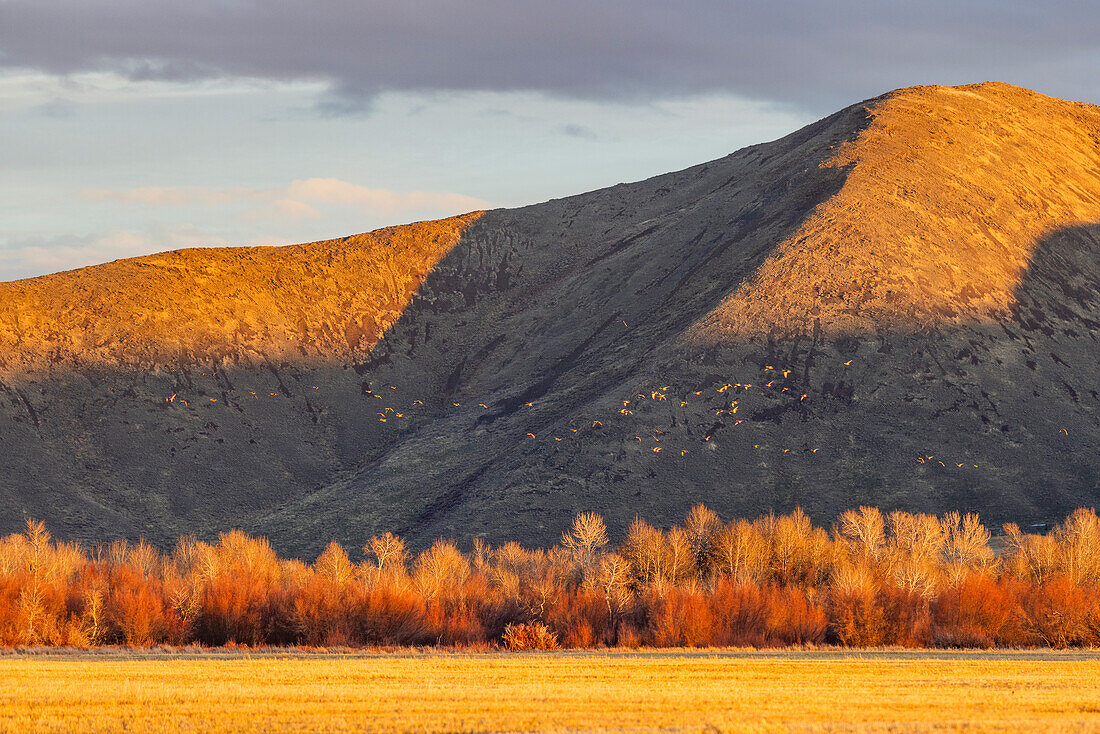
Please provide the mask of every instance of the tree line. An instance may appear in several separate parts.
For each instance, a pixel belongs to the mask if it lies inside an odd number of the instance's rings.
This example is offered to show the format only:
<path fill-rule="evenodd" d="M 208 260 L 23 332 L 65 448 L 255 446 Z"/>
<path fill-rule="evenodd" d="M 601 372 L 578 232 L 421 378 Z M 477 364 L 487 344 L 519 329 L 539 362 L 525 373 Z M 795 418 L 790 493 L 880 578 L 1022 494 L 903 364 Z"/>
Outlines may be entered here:
<path fill-rule="evenodd" d="M 216 544 L 183 537 L 169 554 L 144 543 L 115 542 L 89 551 L 75 544 L 55 541 L 41 522 L 29 521 L 25 532 L 0 538 L 0 645 L 95 646 L 103 645 L 380 646 L 442 645 L 509 648 L 683 646 L 897 645 L 910 647 L 1100 646 L 1100 519 L 1093 510 L 1079 509 L 1048 534 L 1029 534 L 1010 524 L 994 540 L 975 514 L 926 515 L 862 508 L 844 513 L 830 529 L 815 527 L 803 511 L 726 522 L 700 504 L 678 526 L 660 530 L 637 517 L 617 545 L 611 545 L 602 517 L 581 512 L 556 546 L 532 550 L 510 542 L 495 548 L 477 539 L 466 553 L 444 538 L 419 554 L 408 554 L 404 542 L 390 532 L 368 539 L 358 563 L 337 543 L 330 544 L 313 563 L 279 558 L 267 540 L 235 531 L 222 534 Z"/>

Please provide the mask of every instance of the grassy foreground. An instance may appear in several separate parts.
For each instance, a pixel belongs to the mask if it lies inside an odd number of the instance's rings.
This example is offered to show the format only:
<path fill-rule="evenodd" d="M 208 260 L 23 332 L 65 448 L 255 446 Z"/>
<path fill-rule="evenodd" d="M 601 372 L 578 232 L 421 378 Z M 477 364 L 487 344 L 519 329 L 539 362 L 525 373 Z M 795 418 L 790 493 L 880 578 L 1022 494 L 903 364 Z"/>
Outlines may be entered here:
<path fill-rule="evenodd" d="M 290 655 L 133 655 L 11 656 L 0 661 L 0 731 L 421 731 L 638 730 L 733 731 L 1100 731 L 1100 656 L 1086 653 L 778 653 L 664 652 L 660 653 L 427 654 L 330 656 Z"/>

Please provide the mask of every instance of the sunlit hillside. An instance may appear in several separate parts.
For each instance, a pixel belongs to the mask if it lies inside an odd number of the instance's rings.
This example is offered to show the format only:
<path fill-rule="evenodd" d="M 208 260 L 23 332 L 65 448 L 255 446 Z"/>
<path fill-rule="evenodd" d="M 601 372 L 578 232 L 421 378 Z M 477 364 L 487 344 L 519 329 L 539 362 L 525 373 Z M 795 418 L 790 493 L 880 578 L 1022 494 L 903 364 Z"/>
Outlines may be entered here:
<path fill-rule="evenodd" d="M 207 539 L 234 526 L 268 536 L 280 551 L 315 554 L 332 537 L 349 544 L 391 529 L 421 548 L 438 538 L 554 541 L 579 506 L 598 510 L 619 533 L 640 513 L 665 526 L 700 501 L 727 515 L 802 509 L 822 523 L 859 504 L 912 511 L 979 511 L 994 524 L 1056 521 L 1100 499 L 1100 375 L 1095 346 L 1100 334 L 1100 110 L 1001 84 L 904 89 L 853 105 L 786 137 L 675 173 L 518 209 L 499 210 L 297 247 L 186 250 L 0 286 L 0 528 L 14 532 L 33 516 L 67 539 L 145 538 L 165 548 L 190 532 Z"/>

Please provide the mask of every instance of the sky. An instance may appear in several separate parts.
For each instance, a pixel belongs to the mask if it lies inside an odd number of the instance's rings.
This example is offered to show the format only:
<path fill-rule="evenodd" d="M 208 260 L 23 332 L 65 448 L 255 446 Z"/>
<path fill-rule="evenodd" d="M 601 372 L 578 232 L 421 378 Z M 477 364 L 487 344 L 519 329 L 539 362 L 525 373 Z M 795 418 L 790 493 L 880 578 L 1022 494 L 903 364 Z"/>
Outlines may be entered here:
<path fill-rule="evenodd" d="M 121 258 L 189 246 L 281 244 L 325 239 L 478 209 L 534 203 L 683 168 L 783 135 L 852 103 L 907 85 L 1004 81 L 1063 98 L 1100 104 L 1100 6 L 1088 0 L 830 0 L 584 0 L 0 0 L 0 282 Z"/>

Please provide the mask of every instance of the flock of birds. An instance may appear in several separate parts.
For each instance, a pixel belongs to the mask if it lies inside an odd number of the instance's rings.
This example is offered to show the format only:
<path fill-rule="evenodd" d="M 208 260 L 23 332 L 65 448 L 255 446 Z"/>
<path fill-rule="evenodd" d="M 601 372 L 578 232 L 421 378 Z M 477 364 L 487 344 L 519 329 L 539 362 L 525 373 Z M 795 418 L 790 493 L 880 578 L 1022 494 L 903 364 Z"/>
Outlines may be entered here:
<path fill-rule="evenodd" d="M 686 393 L 678 399 L 669 401 L 671 386 L 654 387 L 622 399 L 616 416 L 602 416 L 586 419 L 577 426 L 566 426 L 567 435 L 549 435 L 546 439 L 555 442 L 561 442 L 577 436 L 581 431 L 602 429 L 605 423 L 600 419 L 624 421 L 643 413 L 656 404 L 664 403 L 686 409 L 698 397 L 705 406 L 709 392 L 722 396 L 721 405 L 706 405 L 706 409 L 718 419 L 722 416 L 732 417 L 732 423 L 717 423 L 702 436 L 702 443 L 709 443 L 718 429 L 735 428 L 745 422 L 739 417 L 745 395 L 754 388 L 780 396 L 787 393 L 799 403 L 806 401 L 809 395 L 793 389 L 787 382 L 792 371 L 764 364 L 760 383 L 728 382 Z M 424 400 L 414 398 L 406 409 L 383 405 L 381 410 L 376 411 L 378 422 L 386 424 L 412 419 L 412 412 L 425 407 Z M 653 428 L 646 431 L 653 443 L 648 448 L 652 455 L 664 453 L 686 457 L 693 449 L 677 447 L 671 449 L 661 443 L 668 432 L 659 428 Z M 916 457 L 916 464 L 938 466 L 947 469 L 979 468 L 977 464 L 948 460 L 929 454 Z M 390 402 L 385 396 L 387 390 L 376 391 L 364 387 L 363 395 L 384 402 Z M 177 394 L 165 397 L 167 403 L 178 403 L 188 407 L 188 401 Z M 254 398 L 278 397 L 280 392 L 269 392 L 266 396 L 250 390 L 249 395 Z M 821 448 L 805 446 L 801 453 L 817 455 Z M 631 439 L 646 445 L 647 440 L 641 435 L 633 435 Z M 536 441 L 540 438 L 533 432 L 527 431 L 524 437 Z M 792 448 L 782 448 L 779 455 L 792 454 Z M 450 408 L 461 408 L 463 403 L 450 401 Z M 486 403 L 476 403 L 477 407 L 486 411 L 490 409 Z M 536 401 L 524 403 L 525 408 L 536 408 Z M 398 385 L 387 385 L 388 390 L 399 392 Z M 752 449 L 761 450 L 762 444 L 752 444 Z M 845 368 L 850 367 L 854 360 L 843 362 Z M 207 398 L 210 403 L 218 403 L 218 398 Z M 1069 431 L 1062 427 L 1061 433 L 1069 436 Z M 308 386 L 317 391 L 319 386 Z"/>

